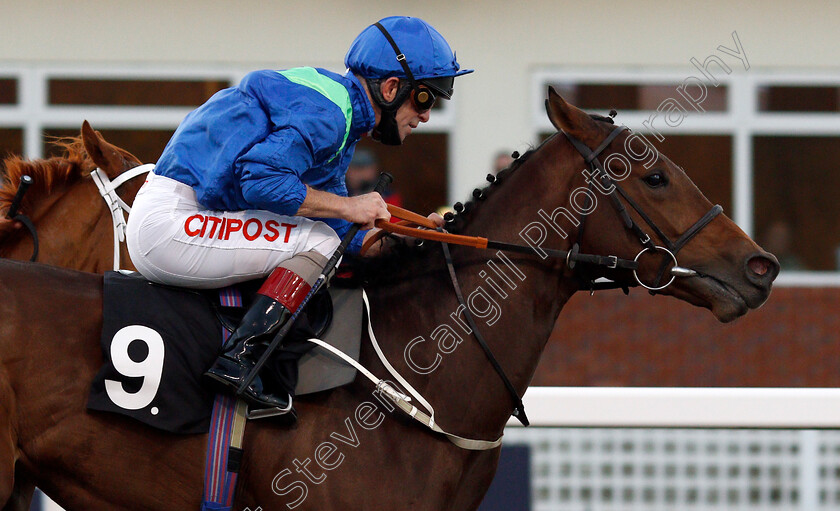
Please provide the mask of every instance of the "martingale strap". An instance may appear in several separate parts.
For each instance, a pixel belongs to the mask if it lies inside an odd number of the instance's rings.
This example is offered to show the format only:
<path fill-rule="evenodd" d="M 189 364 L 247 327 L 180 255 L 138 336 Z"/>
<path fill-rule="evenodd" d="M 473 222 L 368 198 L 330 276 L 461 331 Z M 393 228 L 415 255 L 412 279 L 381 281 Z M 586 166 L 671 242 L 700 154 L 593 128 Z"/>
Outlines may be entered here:
<path fill-rule="evenodd" d="M 11 219 L 18 222 L 19 222 L 25 226 L 29 232 L 33 240 L 33 253 L 30 259 L 30 262 L 36 262 L 39 252 L 39 240 L 36 228 L 34 224 L 28 216 L 18 213 Z"/>
<path fill-rule="evenodd" d="M 477 340 L 493 368 L 502 380 L 514 404 L 514 409 L 512 416 L 516 418 L 526 427 L 530 424 L 524 409 L 524 404 L 481 334 L 475 322 L 472 314 L 464 299 L 460 285 L 458 281 L 448 244 L 442 242 L 442 246 L 447 266 L 459 304 L 463 307 L 463 314 L 470 328 L 472 329 L 474 338 Z"/>
<path fill-rule="evenodd" d="M 372 372 L 355 360 L 333 346 L 321 340 L 313 338 L 308 341 L 335 355 L 346 363 L 354 367 L 363 375 L 376 385 L 377 391 L 391 400 L 405 413 L 431 430 L 444 436 L 456 446 L 468 450 L 489 450 L 500 446 L 502 442 L 502 437 L 491 441 L 465 438 L 448 432 L 441 428 L 435 421 L 435 412 L 432 406 L 390 363 L 382 351 L 377 340 L 372 327 L 369 302 L 364 291 L 362 295 L 367 317 L 367 328 L 371 343 L 378 357 L 386 369 L 393 377 L 413 397 L 408 396 L 397 390 L 386 380 L 377 378 Z M 412 397 L 426 410 L 426 412 L 411 404 Z"/>

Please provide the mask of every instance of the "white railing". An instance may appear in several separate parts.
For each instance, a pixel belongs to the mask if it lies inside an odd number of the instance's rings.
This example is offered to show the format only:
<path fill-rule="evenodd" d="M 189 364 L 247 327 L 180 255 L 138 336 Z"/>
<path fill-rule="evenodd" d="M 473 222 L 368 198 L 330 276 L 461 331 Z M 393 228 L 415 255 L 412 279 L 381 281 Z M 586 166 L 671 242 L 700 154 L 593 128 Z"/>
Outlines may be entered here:
<path fill-rule="evenodd" d="M 530 474 L 533 511 L 651 511 L 682 510 L 709 511 L 721 509 L 751 511 L 761 510 L 810 511 L 840 508 L 840 428 L 840 409 L 840 389 L 747 388 L 580 388 L 537 387 L 529 389 L 524 400 L 533 428 L 522 428 L 512 421 L 506 431 L 505 445 L 529 445 L 531 454 Z"/>
<path fill-rule="evenodd" d="M 840 428 L 840 389 L 822 388 L 703 388 L 633 387 L 532 387 L 525 394 L 523 402 L 533 426 L 571 427 L 682 427 L 707 428 Z M 519 421 L 511 420 L 508 425 L 516 426 Z"/>

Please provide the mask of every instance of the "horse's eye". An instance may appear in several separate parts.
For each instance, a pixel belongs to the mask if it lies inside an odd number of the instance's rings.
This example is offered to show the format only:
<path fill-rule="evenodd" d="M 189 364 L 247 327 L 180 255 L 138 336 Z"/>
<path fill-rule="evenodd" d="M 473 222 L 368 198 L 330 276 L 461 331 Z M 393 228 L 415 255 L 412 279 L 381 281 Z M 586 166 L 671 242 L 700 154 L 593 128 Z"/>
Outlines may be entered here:
<path fill-rule="evenodd" d="M 668 183 L 664 175 L 658 172 L 649 175 L 643 178 L 643 181 L 649 186 L 654 188 L 663 186 Z"/>

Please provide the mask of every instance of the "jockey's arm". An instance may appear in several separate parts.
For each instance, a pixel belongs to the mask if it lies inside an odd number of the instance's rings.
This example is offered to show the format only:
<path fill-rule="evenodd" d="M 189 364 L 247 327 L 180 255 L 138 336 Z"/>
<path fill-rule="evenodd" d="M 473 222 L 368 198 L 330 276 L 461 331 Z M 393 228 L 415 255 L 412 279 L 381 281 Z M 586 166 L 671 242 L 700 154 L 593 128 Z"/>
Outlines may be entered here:
<path fill-rule="evenodd" d="M 389 220 L 391 216 L 381 195 L 375 192 L 352 197 L 344 197 L 327 192 L 314 189 L 307 186 L 307 195 L 296 214 L 298 216 L 336 218 L 341 218 L 354 223 L 363 223 L 362 229 L 371 229 L 365 236 L 365 241 L 380 229 L 372 227 L 377 219 Z M 432 213 L 427 217 L 432 220 L 439 226 L 443 226 L 444 222 L 443 218 L 437 213 Z M 366 256 L 374 256 L 378 254 L 382 245 L 378 242 L 367 251 Z"/>
<path fill-rule="evenodd" d="M 339 218 L 354 223 L 362 224 L 361 229 L 365 230 L 374 228 L 374 222 L 378 219 L 389 220 L 391 216 L 384 201 L 379 193 L 374 192 L 352 197 L 344 197 L 328 192 L 315 189 L 307 185 L 305 198 L 295 216 L 331 218 Z"/>

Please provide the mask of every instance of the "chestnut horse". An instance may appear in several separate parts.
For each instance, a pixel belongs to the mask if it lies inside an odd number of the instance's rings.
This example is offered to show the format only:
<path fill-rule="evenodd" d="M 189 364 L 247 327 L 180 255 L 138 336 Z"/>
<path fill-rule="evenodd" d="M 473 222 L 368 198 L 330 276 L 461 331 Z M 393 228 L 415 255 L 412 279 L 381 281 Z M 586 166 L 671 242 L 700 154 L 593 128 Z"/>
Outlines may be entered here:
<path fill-rule="evenodd" d="M 109 143 L 85 121 L 80 137 L 58 141 L 56 145 L 63 149 L 63 155 L 43 160 L 27 160 L 17 157 L 8 158 L 3 163 L 3 185 L 0 189 L 0 213 L 8 211 L 22 175 L 28 175 L 34 179 L 34 184 L 25 194 L 19 211 L 29 217 L 36 227 L 39 239 L 38 262 L 84 271 L 100 273 L 113 268 L 113 231 L 111 215 L 90 174 L 97 166 L 111 179 L 140 164 L 139 160 L 128 152 Z M 19 223 L 7 219 L 5 214 L 0 214 L 0 257 L 28 261 L 33 253 L 33 239 Z M 117 190 L 121 198 L 130 205 L 144 180 L 138 177 L 129 180 Z M 126 247 L 122 243 L 120 260 L 122 268 L 133 269 Z"/>
<path fill-rule="evenodd" d="M 9 509 L 23 509 L 33 483 L 69 510 L 198 510 L 202 492 L 206 435 L 177 436 L 148 429 L 124 418 L 85 411 L 90 382 L 103 361 L 98 340 L 102 321 L 102 276 L 22 262 L 0 261 L 0 400 L 0 501 Z M 290 428 L 268 421 L 250 423 L 245 434 L 245 452 L 234 509 L 395 510 L 476 510 L 493 478 L 500 450 L 473 451 L 461 449 L 386 406 L 371 384 L 360 378 L 350 385 L 298 400 L 298 424 Z M 368 280 L 372 325 L 386 356 L 399 372 L 437 408 L 437 423 L 451 434 L 492 441 L 501 435 L 514 406 L 504 385 L 473 338 L 465 335 L 460 343 L 438 335 L 441 327 L 457 320 L 459 307 L 437 243 L 384 255 Z M 473 296 L 483 289 L 484 303 L 497 305 L 492 314 L 476 314 L 484 336 L 520 397 L 525 392 L 562 307 L 581 285 L 564 260 L 529 253 L 511 254 L 504 265 L 497 256 L 466 247 L 452 247 L 452 255 L 463 290 Z M 760 248 L 727 217 L 719 214 L 679 252 L 680 264 L 701 274 L 679 279 L 661 292 L 709 309 L 720 321 L 730 321 L 763 304 L 780 267 L 773 256 Z M 564 136 L 555 136 L 524 156 L 463 215 L 462 233 L 515 243 L 524 228 L 560 206 L 570 207 L 571 192 L 586 186 L 583 158 Z M 667 237 L 677 238 L 712 208 L 709 202 L 676 164 L 658 153 L 650 169 L 634 160 L 621 186 Z M 640 240 L 624 226 L 609 200 L 603 200 L 589 213 L 579 240 L 582 252 L 631 259 L 640 251 Z M 612 133 L 614 126 L 591 118 L 551 91 L 547 108 L 553 125 L 595 149 Z M 507 299 L 490 298 L 489 260 L 517 285 L 505 287 Z M 568 237 L 557 235 L 543 241 L 543 249 L 568 250 L 579 233 L 567 223 Z M 386 373 L 369 343 L 363 340 L 361 362 L 382 378 Z M 654 281 L 660 259 L 642 257 L 641 278 Z M 602 156 L 626 153 L 627 131 L 610 142 Z M 619 283 L 633 283 L 632 273 L 619 268 L 602 272 Z M 635 211 L 628 209 L 633 220 L 646 225 Z M 494 284 L 505 286 L 500 274 Z"/>

